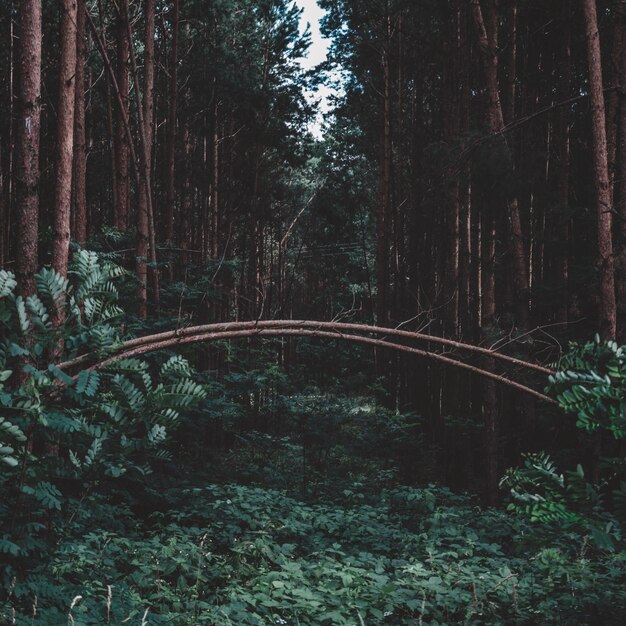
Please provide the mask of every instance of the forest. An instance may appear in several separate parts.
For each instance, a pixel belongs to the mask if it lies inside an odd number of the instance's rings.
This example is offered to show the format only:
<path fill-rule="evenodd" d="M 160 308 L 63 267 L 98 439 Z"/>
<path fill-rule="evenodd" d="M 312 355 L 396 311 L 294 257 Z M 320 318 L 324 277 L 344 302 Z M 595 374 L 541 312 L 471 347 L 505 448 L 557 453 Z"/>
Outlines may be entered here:
<path fill-rule="evenodd" d="M 507 624 L 623 625 L 626 616 L 626 0 L 0 0 L 0 625 L 398 626 Z"/>

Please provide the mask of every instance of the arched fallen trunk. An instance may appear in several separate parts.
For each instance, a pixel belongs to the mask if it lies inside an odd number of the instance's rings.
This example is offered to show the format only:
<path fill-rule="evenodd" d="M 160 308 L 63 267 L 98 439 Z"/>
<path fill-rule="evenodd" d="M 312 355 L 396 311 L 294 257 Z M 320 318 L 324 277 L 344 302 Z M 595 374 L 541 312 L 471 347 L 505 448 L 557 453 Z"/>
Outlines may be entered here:
<path fill-rule="evenodd" d="M 363 345 L 394 350 L 433 360 L 446 365 L 456 367 L 493 380 L 517 390 L 531 395 L 547 403 L 557 404 L 552 398 L 531 388 L 500 375 L 437 353 L 380 339 L 344 333 L 338 330 L 333 331 L 298 327 L 294 328 L 285 328 L 261 327 L 260 322 L 256 327 L 233 330 L 222 330 L 226 325 L 217 325 L 221 329 L 215 332 L 215 324 L 212 332 L 202 332 L 179 334 L 175 331 L 152 336 L 150 343 L 134 340 L 123 344 L 118 352 L 89 366 L 90 370 L 100 369 L 116 361 L 139 356 L 147 353 L 189 344 L 242 338 L 265 337 L 299 336 L 341 340 Z M 80 364 L 78 359 L 61 365 L 65 370 Z M 357 326 L 346 324 L 351 327 Z"/>
<path fill-rule="evenodd" d="M 394 337 L 401 339 L 422 341 L 486 356 L 519 367 L 532 370 L 546 376 L 554 374 L 553 370 L 538 364 L 528 362 L 483 347 L 425 334 L 393 328 L 389 328 L 360 324 L 302 320 L 261 320 L 257 321 L 220 323 L 180 328 L 172 331 L 136 338 L 123 343 L 118 347 L 117 352 L 124 352 L 131 349 L 174 339 L 213 333 L 240 331 L 251 334 L 259 330 L 270 329 L 302 329 L 335 332 L 354 332 Z M 93 361 L 93 355 L 86 354 L 70 361 L 59 364 L 60 368 L 66 370 Z"/>

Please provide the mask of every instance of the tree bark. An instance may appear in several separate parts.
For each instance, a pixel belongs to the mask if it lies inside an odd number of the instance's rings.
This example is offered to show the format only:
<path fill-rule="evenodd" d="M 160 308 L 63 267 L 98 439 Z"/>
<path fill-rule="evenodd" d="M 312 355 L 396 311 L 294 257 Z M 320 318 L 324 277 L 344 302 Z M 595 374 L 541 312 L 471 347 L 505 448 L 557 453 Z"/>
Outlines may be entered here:
<path fill-rule="evenodd" d="M 621 46 L 618 71 L 618 83 L 619 87 L 618 96 L 618 150 L 617 177 L 618 181 L 616 203 L 619 216 L 619 225 L 617 231 L 618 249 L 616 283 L 617 309 L 617 338 L 622 344 L 626 339 L 626 91 L 626 46 Z M 626 37 L 626 0 L 621 0 L 617 8 L 616 19 L 619 23 L 622 42 Z"/>
<path fill-rule="evenodd" d="M 17 210 L 17 272 L 21 293 L 27 295 L 35 291 L 34 275 L 38 268 L 39 183 L 40 176 L 39 161 L 41 101 L 42 8 L 41 0 L 22 0 L 19 15 L 19 36 L 17 52 L 19 71 L 16 176 Z"/>
<path fill-rule="evenodd" d="M 166 224 L 165 233 L 167 244 L 171 246 L 174 241 L 174 221 L 176 198 L 175 190 L 177 117 L 178 69 L 179 16 L 179 0 L 172 0 L 172 16 L 171 20 L 172 38 L 169 68 L 169 101 L 168 124 L 167 171 L 166 212 Z M 170 258 L 170 274 L 173 270 L 173 263 Z"/>
<path fill-rule="evenodd" d="M 76 0 L 61 0 L 61 50 L 59 72 L 56 160 L 56 186 L 54 224 L 54 233 L 52 249 L 52 262 L 55 269 L 62 275 L 67 275 L 69 252 L 73 155 L 74 141 L 74 110 L 76 85 L 75 81 L 76 71 L 76 25 L 77 5 Z"/>
<path fill-rule="evenodd" d="M 480 0 L 470 0 L 474 25 L 478 41 L 478 46 L 482 61 L 483 75 L 487 96 L 487 116 L 489 129 L 492 135 L 496 136 L 504 130 L 504 118 L 498 83 L 498 33 L 497 2 L 493 3 L 490 15 L 490 32 L 487 31 L 481 5 Z M 518 200 L 514 195 L 508 202 L 509 228 L 514 266 L 514 274 L 513 278 L 516 296 L 517 321 L 521 328 L 527 328 L 529 324 L 529 273 Z"/>
<path fill-rule="evenodd" d="M 605 105 L 603 85 L 600 42 L 597 19 L 596 0 L 584 0 L 584 10 L 586 33 L 591 108 L 592 142 L 596 196 L 597 232 L 599 284 L 599 305 L 598 310 L 599 332 L 603 338 L 616 338 L 616 306 L 612 233 L 612 203 L 608 167 L 608 160 Z"/>
<path fill-rule="evenodd" d="M 87 204 L 86 181 L 86 152 L 85 129 L 85 103 L 84 68 L 86 60 L 86 35 L 85 28 L 86 18 L 85 14 L 86 8 L 86 0 L 77 0 L 76 33 L 76 60 L 75 83 L 74 156 L 74 183 L 75 197 L 73 227 L 73 237 L 80 245 L 84 244 L 87 238 Z"/>
<path fill-rule="evenodd" d="M 183 171 L 183 178 L 181 194 L 180 223 L 178 234 L 179 247 L 181 248 L 180 263 L 182 271 L 186 267 L 190 260 L 188 249 L 191 236 L 191 224 L 192 220 L 191 211 L 192 207 L 191 196 L 191 168 L 192 142 L 188 117 L 186 114 L 183 118 L 181 135 L 183 155 L 182 161 Z"/>
<path fill-rule="evenodd" d="M 116 109 L 115 140 L 115 162 L 116 170 L 114 174 L 116 183 L 116 202 L 114 210 L 114 224 L 116 229 L 120 231 L 127 230 L 129 223 L 129 197 L 130 193 L 129 178 L 129 143 L 124 120 L 128 120 L 130 115 L 130 92 L 129 69 L 128 65 L 130 50 L 130 46 L 128 34 L 129 27 L 128 0 L 120 0 L 117 21 L 117 83 L 121 102 Z"/>
<path fill-rule="evenodd" d="M 145 21 L 144 54 L 144 78 L 143 101 L 139 102 L 138 75 L 133 49 L 130 50 L 132 67 L 135 85 L 140 126 L 140 139 L 142 156 L 141 167 L 142 180 L 139 189 L 137 219 L 136 273 L 138 281 L 137 293 L 138 305 L 138 315 L 142 318 L 147 318 L 147 296 L 148 260 L 155 261 L 155 242 L 152 209 L 152 146 L 154 111 L 154 46 L 155 24 L 155 0 L 146 0 L 144 13 Z M 156 286 L 154 297 L 158 301 L 158 280 Z M 153 277 L 158 270 L 153 267 Z"/>
<path fill-rule="evenodd" d="M 391 23 L 391 17 L 387 14 L 385 18 L 385 41 L 382 53 L 383 79 L 382 141 L 381 148 L 380 177 L 379 197 L 377 215 L 377 231 L 376 274 L 377 290 L 376 307 L 378 324 L 383 325 L 387 322 L 389 313 L 388 299 L 389 283 L 389 238 L 391 213 L 390 209 L 391 191 L 391 162 L 392 158 L 391 135 L 391 73 L 390 69 Z"/>
<path fill-rule="evenodd" d="M 569 250 L 571 234 L 569 209 L 570 175 L 570 114 L 567 107 L 561 107 L 558 113 L 557 127 L 558 131 L 557 140 L 558 144 L 557 193 L 559 211 L 558 220 L 558 237 L 554 243 L 556 247 L 556 282 L 562 294 L 556 314 L 556 323 L 567 324 L 569 317 L 569 273 L 570 269 Z M 566 99 L 571 91 L 571 27 L 568 3 L 564 1 L 563 8 L 563 16 L 566 24 L 560 56 L 560 76 L 558 93 L 561 100 Z"/>

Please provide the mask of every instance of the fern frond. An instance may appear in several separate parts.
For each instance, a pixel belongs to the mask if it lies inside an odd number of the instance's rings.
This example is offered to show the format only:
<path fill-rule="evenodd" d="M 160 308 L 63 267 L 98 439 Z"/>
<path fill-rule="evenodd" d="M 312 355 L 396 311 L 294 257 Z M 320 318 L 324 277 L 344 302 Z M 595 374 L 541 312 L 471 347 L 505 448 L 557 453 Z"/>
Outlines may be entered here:
<path fill-rule="evenodd" d="M 90 397 L 94 397 L 98 390 L 100 382 L 100 374 L 96 371 L 83 370 L 79 374 L 76 381 L 76 392 L 79 394 L 83 394 Z"/>
<path fill-rule="evenodd" d="M 136 412 L 145 407 L 146 398 L 142 391 L 127 378 L 122 375 L 115 375 L 112 381 L 112 387 L 118 398 L 118 399 L 126 404 L 131 411 Z"/>
<path fill-rule="evenodd" d="M 0 298 L 5 298 L 13 294 L 14 290 L 17 285 L 17 280 L 16 282 L 15 276 L 12 272 L 4 270 L 0 270 Z"/>
<path fill-rule="evenodd" d="M 47 308 L 41 300 L 38 295 L 35 294 L 30 296 L 26 300 L 26 308 L 30 314 L 30 318 L 35 327 L 39 330 L 44 331 L 50 328 L 51 324 Z"/>
<path fill-rule="evenodd" d="M 65 303 L 67 294 L 70 290 L 68 279 L 60 274 L 56 270 L 49 268 L 42 268 L 35 276 L 38 294 L 41 296 L 56 308 L 60 308 Z"/>
<path fill-rule="evenodd" d="M 189 377 L 191 374 L 191 369 L 188 361 L 180 355 L 173 356 L 160 367 L 160 375 L 164 378 L 169 376 L 182 377 Z"/>
<path fill-rule="evenodd" d="M 16 298 L 16 310 L 17 310 L 20 327 L 23 334 L 27 334 L 30 330 L 31 326 L 30 320 L 26 311 L 25 303 L 21 295 Z"/>

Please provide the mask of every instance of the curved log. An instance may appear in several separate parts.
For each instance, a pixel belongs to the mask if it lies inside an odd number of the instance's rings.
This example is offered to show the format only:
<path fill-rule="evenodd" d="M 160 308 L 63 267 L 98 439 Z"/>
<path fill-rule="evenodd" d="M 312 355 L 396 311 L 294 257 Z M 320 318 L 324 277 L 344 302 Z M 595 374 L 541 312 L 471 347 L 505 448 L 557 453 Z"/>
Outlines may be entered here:
<path fill-rule="evenodd" d="M 197 335 L 203 333 L 212 333 L 238 331 L 249 331 L 257 329 L 299 329 L 356 332 L 396 337 L 402 339 L 423 341 L 482 355 L 520 367 L 533 370 L 546 376 L 556 373 L 554 371 L 541 365 L 524 361 L 489 349 L 435 336 L 398 329 L 379 327 L 370 325 L 334 322 L 299 320 L 260 320 L 257 321 L 220 323 L 187 327 L 134 339 L 128 341 L 119 346 L 118 351 L 125 351 L 137 347 L 167 341 L 171 339 Z M 59 364 L 60 369 L 70 369 L 76 366 L 89 362 L 93 355 L 84 355 L 75 359 Z"/>
<path fill-rule="evenodd" d="M 299 336 L 317 337 L 335 339 L 366 345 L 400 351 L 436 361 L 447 365 L 456 367 L 493 380 L 517 390 L 528 394 L 550 404 L 556 404 L 556 401 L 542 393 L 502 376 L 463 362 L 432 352 L 379 339 L 343 333 L 339 331 L 334 332 L 321 330 L 302 328 L 262 328 L 258 327 L 241 330 L 230 330 L 215 332 L 201 332 L 194 335 L 172 336 L 162 340 L 142 345 L 135 345 L 129 349 L 121 351 L 89 367 L 89 370 L 100 369 L 116 361 L 136 357 L 146 353 L 188 344 L 239 338 L 264 337 Z"/>

